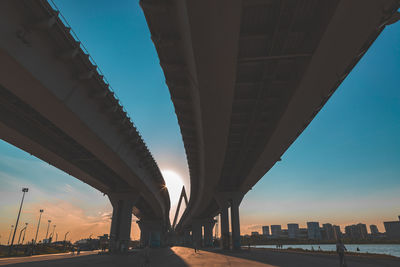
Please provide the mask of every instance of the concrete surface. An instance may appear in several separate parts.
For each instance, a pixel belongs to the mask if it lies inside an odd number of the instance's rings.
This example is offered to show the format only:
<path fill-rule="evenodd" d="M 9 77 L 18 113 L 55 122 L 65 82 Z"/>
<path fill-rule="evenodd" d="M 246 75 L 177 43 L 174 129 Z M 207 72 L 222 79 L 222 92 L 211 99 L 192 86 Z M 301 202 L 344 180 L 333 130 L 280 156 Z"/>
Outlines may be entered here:
<path fill-rule="evenodd" d="M 146 266 L 172 266 L 176 267 L 197 266 L 247 266 L 272 267 L 308 267 L 313 266 L 338 267 L 338 260 L 336 256 L 324 255 L 301 254 L 290 252 L 276 252 L 264 250 L 259 250 L 249 251 L 245 250 L 238 252 L 223 252 L 220 250 L 201 250 L 196 254 L 193 249 L 181 247 L 172 247 L 174 248 L 152 249 L 149 254 L 150 264 Z M 144 266 L 144 255 L 143 251 L 138 250 L 124 256 L 120 255 L 98 255 L 82 254 L 81 256 L 61 255 L 56 255 L 18 259 L 0 260 L 0 265 L 21 266 L 29 266 L 38 267 L 55 266 L 59 267 L 68 266 L 94 266 L 98 267 L 107 266 Z M 379 259 L 352 257 L 348 257 L 347 262 L 349 267 L 391 267 L 400 266 L 400 259 Z"/>

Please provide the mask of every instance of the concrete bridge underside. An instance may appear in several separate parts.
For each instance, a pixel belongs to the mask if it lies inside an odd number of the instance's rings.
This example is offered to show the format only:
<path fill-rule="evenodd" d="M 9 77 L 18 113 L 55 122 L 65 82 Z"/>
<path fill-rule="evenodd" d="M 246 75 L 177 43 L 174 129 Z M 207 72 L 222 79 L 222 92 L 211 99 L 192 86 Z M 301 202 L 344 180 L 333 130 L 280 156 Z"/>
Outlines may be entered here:
<path fill-rule="evenodd" d="M 141 4 L 164 72 L 183 137 L 191 178 L 190 202 L 177 227 L 182 234 L 182 238 L 200 244 L 203 230 L 214 216 L 221 213 L 221 232 L 225 249 L 229 246 L 228 208 L 231 208 L 232 247 L 240 248 L 239 206 L 243 197 L 280 159 L 283 154 L 308 125 L 385 27 L 392 22 L 399 6 L 399 1 L 391 0 L 323 0 L 271 0 L 267 1 L 251 0 L 194 1 L 178 0 L 165 1 L 157 0 L 141 0 Z M 206 233 L 205 240 L 210 238 Z"/>
<path fill-rule="evenodd" d="M 82 51 L 79 44 L 59 18 L 58 13 L 45 1 L 5 0 L 0 3 L 0 138 L 47 162 L 108 195 L 113 207 L 113 213 L 111 229 L 111 249 L 116 251 L 125 250 L 130 239 L 132 212 L 140 219 L 144 244 L 151 243 L 156 246 L 163 242 L 163 236 L 170 226 L 169 219 L 170 200 L 164 180 L 156 163 L 127 114 L 87 54 Z"/>

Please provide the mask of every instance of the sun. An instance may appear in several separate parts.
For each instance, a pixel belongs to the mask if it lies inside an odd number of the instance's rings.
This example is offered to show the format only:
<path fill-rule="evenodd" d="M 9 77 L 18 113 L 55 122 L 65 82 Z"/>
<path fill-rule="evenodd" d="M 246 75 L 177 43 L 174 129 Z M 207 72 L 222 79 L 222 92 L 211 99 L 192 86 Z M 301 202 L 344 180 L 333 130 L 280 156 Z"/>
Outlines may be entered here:
<path fill-rule="evenodd" d="M 177 204 L 179 200 L 180 192 L 181 194 L 182 187 L 184 184 L 182 179 L 180 175 L 175 172 L 171 170 L 162 170 L 161 172 L 164 178 L 170 197 L 171 205 Z"/>

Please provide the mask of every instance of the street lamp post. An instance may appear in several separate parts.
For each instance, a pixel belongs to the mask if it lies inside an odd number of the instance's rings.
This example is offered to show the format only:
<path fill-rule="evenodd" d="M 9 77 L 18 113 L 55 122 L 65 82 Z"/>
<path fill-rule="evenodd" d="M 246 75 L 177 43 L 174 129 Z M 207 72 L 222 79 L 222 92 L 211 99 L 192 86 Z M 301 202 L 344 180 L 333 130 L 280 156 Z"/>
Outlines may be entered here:
<path fill-rule="evenodd" d="M 20 216 L 20 214 L 21 212 L 24 199 L 25 193 L 28 192 L 28 188 L 24 188 L 22 189 L 23 195 L 20 206 L 18 214 L 17 219 L 14 230 L 13 236 L 11 242 L 11 244 L 9 248 L 9 254 L 11 254 L 13 245 L 16 232 L 17 229 Z"/>
<path fill-rule="evenodd" d="M 23 236 L 22 243 L 21 244 L 23 245 L 25 238 L 27 228 L 28 224 L 29 223 L 25 223 L 26 226 L 25 227 L 24 235 Z"/>
<path fill-rule="evenodd" d="M 64 237 L 64 244 L 66 242 L 66 238 L 69 233 L 69 231 L 67 232 L 66 233 Z"/>
<path fill-rule="evenodd" d="M 56 225 L 53 225 L 53 230 L 51 235 L 51 239 L 52 241 L 54 237 L 54 233 L 56 226 Z"/>
<path fill-rule="evenodd" d="M 38 222 L 37 230 L 34 243 L 36 244 L 38 234 L 41 218 L 42 214 L 44 210 L 42 209 L 40 209 L 40 214 Z"/>
<path fill-rule="evenodd" d="M 7 245 L 9 245 L 10 240 L 13 227 L 15 226 L 13 225 L 11 225 L 10 233 L 9 236 L 8 240 Z"/>
<path fill-rule="evenodd" d="M 67 232 L 66 233 L 64 237 L 64 249 L 65 251 L 66 243 L 66 238 L 69 233 L 69 231 Z"/>
<path fill-rule="evenodd" d="M 48 225 L 46 234 L 46 238 L 45 239 L 49 238 L 48 237 L 49 225 L 50 227 L 51 220 L 48 220 Z"/>
<path fill-rule="evenodd" d="M 20 243 L 21 236 L 23 231 L 25 231 L 27 227 L 28 223 L 27 222 L 25 227 L 21 229 L 18 240 L 17 245 L 21 244 Z M 24 233 L 25 235 L 25 232 Z"/>

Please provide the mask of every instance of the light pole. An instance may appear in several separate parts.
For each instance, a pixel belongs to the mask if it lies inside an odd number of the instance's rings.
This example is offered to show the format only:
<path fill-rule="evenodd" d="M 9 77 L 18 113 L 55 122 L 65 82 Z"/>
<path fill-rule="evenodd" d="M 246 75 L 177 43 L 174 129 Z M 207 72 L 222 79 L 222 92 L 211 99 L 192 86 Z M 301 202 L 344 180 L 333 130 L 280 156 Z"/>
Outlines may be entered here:
<path fill-rule="evenodd" d="M 9 245 L 9 243 L 11 236 L 12 230 L 14 226 L 15 225 L 11 225 L 10 233 L 9 236 L 8 240 L 7 245 Z"/>
<path fill-rule="evenodd" d="M 69 233 L 69 231 L 67 232 L 66 233 L 64 237 L 64 249 L 65 251 L 66 243 L 66 238 Z"/>
<path fill-rule="evenodd" d="M 54 233 L 56 226 L 57 225 L 53 225 L 53 231 L 51 235 L 51 239 L 55 238 L 54 237 Z"/>
<path fill-rule="evenodd" d="M 69 232 L 70 231 L 66 232 L 64 239 L 64 244 L 66 242 L 66 238 L 69 233 Z"/>
<path fill-rule="evenodd" d="M 26 224 L 24 233 L 22 241 L 21 245 L 22 244 L 23 245 L 25 238 L 27 228 L 28 224 L 29 223 L 24 223 Z"/>
<path fill-rule="evenodd" d="M 44 210 L 42 209 L 40 209 L 40 214 L 38 222 L 37 230 L 34 243 L 36 244 L 38 234 L 41 218 L 42 214 Z"/>
<path fill-rule="evenodd" d="M 18 225 L 19 220 L 22 207 L 24 199 L 25 193 L 28 192 L 28 188 L 24 188 L 22 189 L 23 195 L 20 206 L 19 211 L 17 218 L 17 219 L 14 230 L 13 237 L 12 236 L 11 244 L 9 250 L 9 254 L 11 254 L 15 236 Z"/>
<path fill-rule="evenodd" d="M 50 227 L 51 220 L 48 220 L 48 225 L 46 234 L 46 238 L 45 239 L 49 238 L 48 237 L 49 225 Z"/>
<path fill-rule="evenodd" d="M 22 232 L 26 230 L 28 223 L 24 223 L 27 225 L 25 227 L 21 229 L 18 240 L 17 245 L 21 244 L 20 243 L 20 239 L 21 239 Z M 24 233 L 25 236 L 25 231 Z"/>

